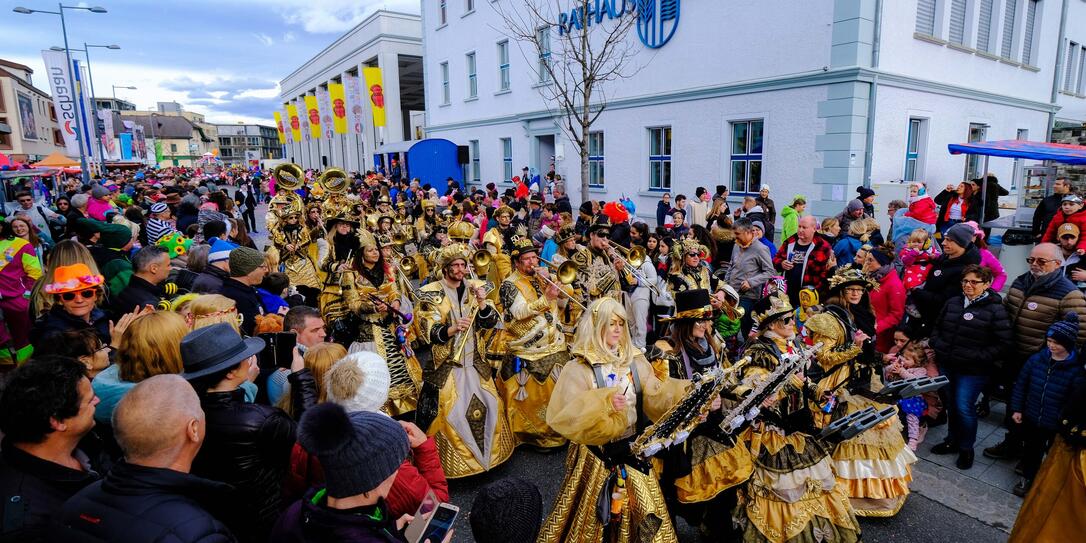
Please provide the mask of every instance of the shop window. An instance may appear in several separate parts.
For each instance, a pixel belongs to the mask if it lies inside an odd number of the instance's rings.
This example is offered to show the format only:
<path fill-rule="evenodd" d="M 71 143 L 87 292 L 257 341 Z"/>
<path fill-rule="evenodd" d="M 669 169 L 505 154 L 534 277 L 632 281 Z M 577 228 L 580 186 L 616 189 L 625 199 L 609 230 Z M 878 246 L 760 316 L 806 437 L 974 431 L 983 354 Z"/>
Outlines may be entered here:
<path fill-rule="evenodd" d="M 738 193 L 756 193 L 760 191 L 763 156 L 763 133 L 764 119 L 737 121 L 731 123 L 730 166 L 731 191 Z"/>
<path fill-rule="evenodd" d="M 670 126 L 649 128 L 650 144 L 649 149 L 649 190 L 670 190 L 671 186 L 672 162 L 671 152 L 672 142 L 672 130 Z"/>
<path fill-rule="evenodd" d="M 503 162 L 503 180 L 507 183 L 511 181 L 513 175 L 512 144 L 511 138 L 501 138 L 500 142 L 501 142 Z"/>

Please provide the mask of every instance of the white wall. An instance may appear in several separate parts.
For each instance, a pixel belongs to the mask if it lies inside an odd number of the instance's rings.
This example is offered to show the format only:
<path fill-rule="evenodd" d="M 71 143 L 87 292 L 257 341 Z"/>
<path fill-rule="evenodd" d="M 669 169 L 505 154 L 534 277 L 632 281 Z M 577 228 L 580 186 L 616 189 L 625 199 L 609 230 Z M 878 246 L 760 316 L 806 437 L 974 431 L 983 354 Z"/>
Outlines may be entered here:
<path fill-rule="evenodd" d="M 1075 70 L 1074 77 L 1086 79 L 1086 75 L 1079 75 L 1082 68 L 1081 60 L 1076 60 L 1075 65 L 1071 67 L 1067 66 L 1066 54 L 1069 40 L 1079 44 L 1078 55 L 1083 56 L 1082 48 L 1086 43 L 1086 2 L 1081 1 L 1070 1 L 1066 26 L 1066 41 L 1060 45 L 1060 51 L 1064 58 L 1064 70 L 1070 69 Z M 1082 82 L 1082 92 L 1075 91 L 1078 96 L 1074 96 L 1060 92 L 1057 96 L 1057 104 L 1061 106 L 1061 110 L 1056 114 L 1056 119 L 1075 122 L 1086 122 L 1086 81 Z M 1064 89 L 1066 70 L 1060 73 L 1059 89 Z"/>

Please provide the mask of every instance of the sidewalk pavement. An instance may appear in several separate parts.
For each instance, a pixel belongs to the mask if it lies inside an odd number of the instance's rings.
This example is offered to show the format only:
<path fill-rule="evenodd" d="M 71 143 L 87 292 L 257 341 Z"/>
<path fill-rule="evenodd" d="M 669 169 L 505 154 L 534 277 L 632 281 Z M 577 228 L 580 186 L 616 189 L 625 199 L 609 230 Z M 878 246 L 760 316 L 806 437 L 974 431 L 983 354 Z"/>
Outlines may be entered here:
<path fill-rule="evenodd" d="M 917 452 L 918 462 L 914 464 L 912 490 L 961 513 L 1009 533 L 1023 500 L 1013 494 L 1012 489 L 1020 477 L 1014 473 L 1015 460 L 994 460 L 983 456 L 983 449 L 997 444 L 1002 441 L 1006 431 L 1001 427 L 1006 404 L 993 402 L 990 416 L 979 421 L 974 466 L 968 470 L 960 470 L 955 465 L 957 454 L 935 455 L 930 452 L 931 447 L 942 442 L 947 434 L 947 425 L 931 428 Z"/>

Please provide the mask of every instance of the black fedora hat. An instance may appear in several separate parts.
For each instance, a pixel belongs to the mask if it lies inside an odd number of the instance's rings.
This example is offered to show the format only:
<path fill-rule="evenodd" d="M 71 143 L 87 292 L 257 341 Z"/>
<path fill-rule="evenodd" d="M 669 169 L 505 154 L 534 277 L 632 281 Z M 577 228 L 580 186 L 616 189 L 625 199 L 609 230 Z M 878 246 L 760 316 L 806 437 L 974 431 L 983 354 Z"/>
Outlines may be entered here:
<path fill-rule="evenodd" d="M 708 289 L 694 289 L 679 292 L 675 296 L 675 303 L 676 311 L 674 316 L 661 318 L 661 322 L 692 321 L 711 319 L 713 315 L 713 310 L 711 306 L 711 298 Z"/>
<path fill-rule="evenodd" d="M 180 350 L 184 366 L 182 377 L 189 380 L 207 375 L 237 366 L 240 362 L 262 351 L 265 347 L 265 341 L 260 338 L 242 338 L 228 323 L 218 323 L 213 325 L 192 331 L 183 338 L 180 344 Z"/>

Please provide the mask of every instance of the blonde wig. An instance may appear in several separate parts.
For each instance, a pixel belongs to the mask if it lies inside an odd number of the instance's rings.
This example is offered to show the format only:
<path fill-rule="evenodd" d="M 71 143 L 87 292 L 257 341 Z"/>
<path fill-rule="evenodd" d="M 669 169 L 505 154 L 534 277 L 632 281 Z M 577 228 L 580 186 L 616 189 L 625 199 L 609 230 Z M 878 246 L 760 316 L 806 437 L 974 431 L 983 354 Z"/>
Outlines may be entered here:
<path fill-rule="evenodd" d="M 180 350 L 180 342 L 189 331 L 184 319 L 176 313 L 165 311 L 160 311 L 143 315 L 133 320 L 123 334 L 118 349 L 117 358 L 119 366 L 119 376 L 124 381 L 136 383 L 155 375 L 164 374 L 178 374 L 182 372 L 183 366 Z"/>
<path fill-rule="evenodd" d="M 309 369 L 317 385 L 318 393 L 318 402 L 325 402 L 327 398 L 327 393 L 325 377 L 334 364 L 347 356 L 347 351 L 343 346 L 336 343 L 322 342 L 308 349 L 303 357 L 305 368 Z M 288 393 L 283 395 L 277 406 L 294 417 L 292 395 Z"/>
<path fill-rule="evenodd" d="M 42 315 L 50 309 L 54 302 L 54 297 L 45 293 L 43 289 L 44 285 L 54 282 L 54 271 L 61 266 L 68 266 L 79 263 L 85 264 L 89 268 L 92 275 L 102 275 L 88 249 L 79 242 L 72 240 L 65 240 L 57 243 L 48 253 L 42 275 L 33 287 L 30 303 L 30 312 L 32 318 Z M 99 303 L 103 302 L 103 297 L 99 295 Z"/>
<path fill-rule="evenodd" d="M 627 321 L 627 314 L 622 304 L 610 297 L 602 297 L 592 302 L 578 323 L 570 352 L 585 357 L 590 364 L 611 364 L 617 367 L 622 367 L 630 365 L 634 356 L 639 352 L 632 342 Z M 608 347 L 604 338 L 607 328 L 614 317 L 618 318 L 624 323 L 622 336 L 615 351 Z"/>
<path fill-rule="evenodd" d="M 189 304 L 189 313 L 188 322 L 192 330 L 194 330 L 222 322 L 229 323 L 240 335 L 240 315 L 237 310 L 235 301 L 219 294 L 207 294 L 199 296 Z"/>

